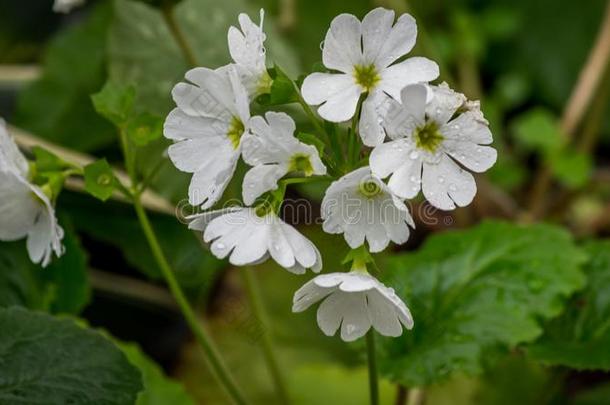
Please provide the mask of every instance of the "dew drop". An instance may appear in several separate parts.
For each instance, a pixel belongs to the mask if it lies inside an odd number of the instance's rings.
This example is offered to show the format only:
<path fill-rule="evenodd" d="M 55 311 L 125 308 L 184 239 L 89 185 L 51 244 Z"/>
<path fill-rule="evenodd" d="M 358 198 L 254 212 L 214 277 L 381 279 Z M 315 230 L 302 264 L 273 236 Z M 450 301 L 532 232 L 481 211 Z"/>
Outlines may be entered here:
<path fill-rule="evenodd" d="M 276 243 L 276 244 L 273 245 L 273 249 L 277 251 L 281 250 L 280 249 L 280 245 Z"/>
<path fill-rule="evenodd" d="M 449 190 L 454 192 L 458 190 L 457 186 L 455 184 L 451 184 L 449 187 Z"/>
<path fill-rule="evenodd" d="M 221 249 L 225 249 L 225 247 L 226 247 L 224 243 L 217 243 L 216 246 L 217 248 L 223 250 Z"/>
<path fill-rule="evenodd" d="M 442 184 L 445 182 L 445 177 L 443 176 L 438 176 L 438 182 Z"/>
<path fill-rule="evenodd" d="M 324 49 L 325 41 L 321 41 L 319 47 L 322 52 Z"/>
<path fill-rule="evenodd" d="M 482 154 L 482 148 L 478 147 L 477 149 L 476 147 L 476 153 L 480 154 L 481 152 Z"/>
<path fill-rule="evenodd" d="M 457 124 L 454 124 L 453 127 L 454 130 L 459 130 L 460 128 L 461 127 Z"/>
<path fill-rule="evenodd" d="M 412 151 L 409 156 L 411 158 L 409 159 L 415 160 L 419 158 L 419 152 L 415 151 Z"/>
<path fill-rule="evenodd" d="M 351 324 L 347 324 L 349 325 L 346 325 L 346 329 L 348 334 L 351 334 L 355 329 L 356 331 L 356 325 Z"/>

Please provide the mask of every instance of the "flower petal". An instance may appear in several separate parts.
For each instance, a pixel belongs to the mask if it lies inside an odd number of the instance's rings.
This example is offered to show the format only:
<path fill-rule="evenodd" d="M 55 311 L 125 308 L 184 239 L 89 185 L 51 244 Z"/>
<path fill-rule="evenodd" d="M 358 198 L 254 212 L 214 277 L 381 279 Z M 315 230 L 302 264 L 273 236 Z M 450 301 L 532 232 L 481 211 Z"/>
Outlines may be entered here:
<path fill-rule="evenodd" d="M 411 141 L 404 139 L 398 139 L 398 140 L 387 142 L 377 146 L 372 151 L 369 160 L 369 162 L 372 173 L 380 178 L 385 178 L 397 170 L 402 166 L 410 161 L 409 154 L 413 147 Z"/>
<path fill-rule="evenodd" d="M 341 339 L 347 342 L 354 341 L 363 336 L 367 333 L 371 326 L 371 325 L 366 306 L 366 293 L 343 293 L 337 292 L 332 295 L 338 294 L 342 294 L 343 316 L 341 331 Z"/>
<path fill-rule="evenodd" d="M 182 83 L 178 83 L 172 91 L 172 96 L 178 107 L 188 115 L 215 118 L 219 118 L 227 121 L 233 116 L 237 116 L 238 113 L 235 107 L 235 101 L 228 75 L 206 68 L 196 68 L 187 72 L 185 76 L 187 80 L 195 84 Z"/>
<path fill-rule="evenodd" d="M 354 84 L 343 92 L 337 94 L 328 99 L 323 105 L 318 108 L 318 113 L 320 116 L 328 121 L 338 123 L 347 121 L 353 117 L 356 111 L 358 101 L 362 91 L 360 87 Z"/>
<path fill-rule="evenodd" d="M 493 166 L 497 159 L 497 152 L 494 148 L 487 146 L 482 146 L 466 141 L 445 141 L 442 146 L 448 154 L 460 163 L 471 170 L 478 173 L 484 172 Z"/>
<path fill-rule="evenodd" d="M 281 165 L 271 165 L 261 165 L 251 168 L 244 177 L 242 187 L 242 195 L 244 203 L 248 206 L 252 205 L 259 196 L 268 191 L 277 189 L 279 180 L 287 173 L 286 167 Z"/>
<path fill-rule="evenodd" d="M 379 291 L 374 290 L 367 293 L 368 303 L 367 307 L 369 316 L 373 327 L 381 334 L 385 336 L 396 337 L 402 335 L 402 327 L 400 321 L 397 316 L 395 308 Z"/>
<path fill-rule="evenodd" d="M 355 81 L 352 75 L 348 74 L 341 74 L 314 72 L 305 78 L 301 88 L 302 94 L 305 101 L 311 105 L 319 105 L 331 98 L 346 92 L 351 88 L 356 85 Z"/>
<path fill-rule="evenodd" d="M 238 152 L 228 156 L 219 155 L 216 159 L 210 161 L 198 171 L 194 173 L 189 186 L 189 204 L 196 206 L 201 205 L 201 209 L 207 209 L 213 206 L 219 200 L 231 179 L 236 167 L 239 156 Z"/>
<path fill-rule="evenodd" d="M 492 143 L 492 135 L 487 122 L 480 111 L 472 110 L 461 114 L 446 125 L 441 128 L 441 131 L 446 138 L 452 140 L 466 140 L 477 144 L 486 145 Z"/>
<path fill-rule="evenodd" d="M 422 168 L 422 161 L 420 158 L 414 159 L 407 158 L 401 167 L 393 173 L 388 183 L 388 187 L 399 197 L 405 199 L 410 199 L 415 197 L 419 192 L 421 188 Z"/>
<path fill-rule="evenodd" d="M 386 134 L 382 125 L 386 114 L 385 111 L 388 105 L 390 98 L 384 93 L 380 91 L 374 91 L 363 101 L 361 116 L 359 123 L 359 132 L 363 142 L 367 146 L 373 147 L 383 142 Z"/>
<path fill-rule="evenodd" d="M 361 64 L 363 60 L 361 44 L 361 23 L 354 15 L 348 14 L 341 14 L 334 18 L 326 35 L 323 47 L 323 63 L 327 68 L 337 70 L 351 74 L 355 65 Z"/>
<path fill-rule="evenodd" d="M 394 21 L 395 14 L 393 10 L 389 10 L 381 7 L 379 7 L 366 14 L 362 21 L 362 37 L 364 60 L 368 63 L 373 63 L 378 59 L 383 59 L 383 57 L 377 58 L 384 47 L 384 44 L 390 35 Z M 379 66 L 383 68 L 384 66 Z"/>
<path fill-rule="evenodd" d="M 390 66 L 383 70 L 381 74 L 382 78 L 379 87 L 393 98 L 398 99 L 403 88 L 410 84 L 430 82 L 439 76 L 439 68 L 436 63 L 426 58 L 420 57 L 412 57 L 400 63 Z"/>
<path fill-rule="evenodd" d="M 188 115 L 179 108 L 175 108 L 170 113 L 166 119 L 164 125 L 164 136 L 169 139 L 175 140 L 194 139 L 198 139 L 212 137 L 224 137 L 227 133 L 230 125 L 226 122 L 217 118 L 203 117 L 196 117 Z"/>
<path fill-rule="evenodd" d="M 64 230 L 59 225 L 55 216 L 55 211 L 46 195 L 37 186 L 30 186 L 31 192 L 35 194 L 37 198 L 41 200 L 44 206 L 39 212 L 31 229 L 29 230 L 26 245 L 30 259 L 35 263 L 40 263 L 42 267 L 46 267 L 50 262 L 54 252 L 58 258 L 64 253 L 64 249 L 61 243 L 64 235 Z"/>
<path fill-rule="evenodd" d="M 34 198 L 27 183 L 16 174 L 10 171 L 4 172 L 0 170 L 0 224 L 0 240 L 5 241 L 12 241 L 20 239 L 26 236 L 34 224 L 36 218 L 41 211 L 41 205 Z"/>
<path fill-rule="evenodd" d="M 384 13 L 378 12 L 372 17 L 379 16 L 372 21 L 366 18 L 380 9 L 375 9 L 365 16 L 363 23 L 363 41 L 365 45 L 365 56 L 367 48 L 366 44 L 369 42 L 368 50 L 377 46 L 378 52 L 374 61 L 377 67 L 382 69 L 387 67 L 401 57 L 410 52 L 415 44 L 417 35 L 417 28 L 415 19 L 410 14 L 402 14 L 388 34 L 387 30 L 388 14 L 386 9 Z M 376 25 L 380 29 L 379 33 L 372 36 L 369 41 L 364 42 L 366 35 L 370 34 L 371 30 L 374 34 Z M 393 21 L 393 13 L 390 22 L 390 26 Z M 369 55 L 374 53 L 369 51 Z"/>
<path fill-rule="evenodd" d="M 305 284 L 298 290 L 294 293 L 292 312 L 301 312 L 305 310 L 315 303 L 323 299 L 335 289 L 333 288 L 327 288 L 318 286 L 314 281 L 315 280 L 311 280 Z"/>
<path fill-rule="evenodd" d="M 24 179 L 27 178 L 29 170 L 29 164 L 25 157 L 21 152 L 13 139 L 9 134 L 6 128 L 6 124 L 4 120 L 0 118 L 0 170 L 5 171 L 13 171 Z"/>
<path fill-rule="evenodd" d="M 466 101 L 466 97 L 462 94 L 450 89 L 446 83 L 443 83 L 438 86 L 431 86 L 433 94 L 433 96 L 428 104 L 426 111 L 429 118 L 433 120 L 439 125 L 443 125 L 451 119 L 455 113 Z"/>
<path fill-rule="evenodd" d="M 429 202 L 434 206 L 443 210 L 451 210 L 458 206 L 462 207 L 468 205 L 473 199 L 476 193 L 476 184 L 472 175 L 461 168 L 446 155 L 442 154 L 439 164 L 424 163 L 423 170 L 422 187 L 424 195 Z"/>

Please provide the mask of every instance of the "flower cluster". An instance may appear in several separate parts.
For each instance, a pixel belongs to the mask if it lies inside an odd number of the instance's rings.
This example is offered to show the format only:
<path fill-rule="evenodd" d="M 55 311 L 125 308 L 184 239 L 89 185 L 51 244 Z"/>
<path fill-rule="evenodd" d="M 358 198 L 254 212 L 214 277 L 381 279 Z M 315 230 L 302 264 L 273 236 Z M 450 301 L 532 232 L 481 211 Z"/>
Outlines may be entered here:
<path fill-rule="evenodd" d="M 415 45 L 418 30 L 414 18 L 404 13 L 395 22 L 395 12 L 378 7 L 360 20 L 349 14 L 340 14 L 331 23 L 323 44 L 322 59 L 327 72 L 315 72 L 304 78 L 297 97 L 312 119 L 317 120 L 309 108 L 314 105 L 325 123 L 313 122 L 321 135 L 317 142 L 309 142 L 297 132 L 294 120 L 283 111 L 251 116 L 251 104 L 265 105 L 259 96 L 273 92 L 278 69 L 267 69 L 262 10 L 258 26 L 244 13 L 239 16 L 240 28 L 230 27 L 227 41 L 233 63 L 216 69 L 195 68 L 185 74 L 186 81 L 175 86 L 172 95 L 177 107 L 167 117 L 163 134 L 174 142 L 169 149 L 169 156 L 178 169 L 193 174 L 188 193 L 190 203 L 206 211 L 190 217 L 190 228 L 201 232 L 214 255 L 240 267 L 260 263 L 270 258 L 289 271 L 299 274 L 322 271 L 321 254 L 311 241 L 278 216 L 288 184 L 318 180 L 332 180 L 320 205 L 324 232 L 342 235 L 351 249 L 347 263 L 352 263 L 350 272 L 318 275 L 295 293 L 293 311 L 299 312 L 320 301 L 317 320 L 322 332 L 333 336 L 339 328 L 342 339 L 349 341 L 362 337 L 372 327 L 385 336 L 397 336 L 414 325 L 406 304 L 394 292 L 369 274 L 366 267 L 372 260 L 369 253 L 382 252 L 391 243 L 404 244 L 415 225 L 405 200 L 415 198 L 421 190 L 428 203 L 445 211 L 470 204 L 477 192 L 473 172 L 484 172 L 497 160 L 491 134 L 479 105 L 444 84 L 430 84 L 440 76 L 437 63 L 423 57 L 405 57 Z M 243 206 L 208 211 L 220 201 L 241 159 L 249 168 L 242 181 Z"/>

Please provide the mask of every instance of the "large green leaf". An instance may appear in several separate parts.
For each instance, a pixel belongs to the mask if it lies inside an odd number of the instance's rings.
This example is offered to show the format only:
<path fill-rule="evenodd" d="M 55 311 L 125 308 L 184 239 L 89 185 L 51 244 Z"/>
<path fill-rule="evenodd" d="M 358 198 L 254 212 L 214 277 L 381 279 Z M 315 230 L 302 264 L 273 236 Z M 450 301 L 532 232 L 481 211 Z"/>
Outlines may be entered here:
<path fill-rule="evenodd" d="M 20 93 L 17 110 L 14 117 L 16 124 L 31 131 L 37 135 L 72 148 L 89 151 L 111 144 L 115 138 L 115 132 L 112 126 L 101 117 L 95 113 L 89 95 L 99 90 L 105 80 L 106 72 L 105 62 L 107 32 L 112 16 L 112 6 L 102 1 L 91 15 L 84 21 L 67 29 L 54 39 L 47 50 L 42 77 Z"/>
<path fill-rule="evenodd" d="M 133 404 L 142 386 L 140 372 L 129 363 L 124 354 L 109 341 L 98 333 L 77 325 L 74 321 L 66 319 L 58 319 L 48 315 L 15 307 L 0 310 L 0 362 L 2 366 L 0 374 L 0 404 L 89 404 L 122 405 Z"/>
<path fill-rule="evenodd" d="M 49 266 L 43 269 L 38 265 L 32 263 L 26 250 L 24 241 L 5 243 L 0 243 L 0 307 L 21 306 L 31 309 L 47 310 L 56 313 L 79 313 L 89 301 L 91 290 L 87 275 L 87 257 L 80 244 L 77 236 L 73 231 L 70 223 L 62 219 L 62 225 L 65 231 L 63 242 L 66 249 L 65 254 L 59 259 L 55 258 Z"/>
<path fill-rule="evenodd" d="M 415 318 L 415 328 L 397 339 L 383 339 L 381 367 L 385 375 L 394 380 L 410 386 L 426 385 L 440 380 L 457 371 L 480 373 L 484 361 L 491 361 L 497 352 L 536 339 L 542 332 L 538 320 L 555 316 L 561 312 L 565 298 L 584 285 L 584 277 L 579 267 L 585 256 L 574 244 L 570 236 L 559 228 L 548 225 L 520 226 L 497 222 L 486 222 L 470 230 L 450 232 L 432 236 L 418 252 L 404 254 L 390 259 L 383 275 L 385 282 L 394 287 L 410 308 Z"/>
<path fill-rule="evenodd" d="M 587 244 L 586 249 L 591 258 L 585 267 L 587 279 L 587 288 L 575 296 L 571 301 L 562 316 L 549 322 L 542 337 L 528 348 L 528 353 L 535 358 L 549 364 L 566 366 L 579 369 L 597 369 L 610 370 L 610 301 L 610 241 L 600 241 Z"/>
<path fill-rule="evenodd" d="M 181 384 L 167 377 L 159 366 L 145 354 L 142 351 L 137 345 L 125 343 L 117 343 L 119 347 L 127 357 L 130 363 L 139 369 L 142 375 L 144 390 L 139 393 L 136 404 L 139 405 L 194 405 L 195 403 L 192 398 L 188 395 Z"/>

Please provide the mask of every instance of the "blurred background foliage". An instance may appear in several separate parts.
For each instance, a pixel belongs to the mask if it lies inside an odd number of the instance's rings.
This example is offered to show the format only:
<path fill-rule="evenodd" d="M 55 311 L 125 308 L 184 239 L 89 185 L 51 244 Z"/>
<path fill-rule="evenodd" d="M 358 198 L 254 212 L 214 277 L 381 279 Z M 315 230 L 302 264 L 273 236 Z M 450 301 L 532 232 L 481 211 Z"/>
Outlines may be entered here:
<path fill-rule="evenodd" d="M 333 17 L 344 11 L 362 17 L 372 8 L 382 6 L 416 15 L 420 36 L 414 53 L 440 61 L 442 78 L 470 97 L 480 100 L 491 125 L 500 160 L 485 179 L 479 179 L 480 191 L 473 207 L 450 213 L 433 212 L 417 202 L 413 207 L 419 229 L 399 255 L 380 254 L 383 274 L 409 300 L 417 322 L 413 332 L 382 344 L 385 355 L 382 403 L 389 404 L 404 392 L 389 381 L 409 387 L 431 384 L 425 395 L 427 404 L 608 404 L 610 399 L 610 333 L 610 244 L 597 241 L 578 248 L 569 232 L 554 226 L 538 226 L 526 231 L 507 223 L 487 222 L 468 232 L 430 234 L 477 223 L 486 218 L 516 218 L 532 196 L 532 180 L 543 167 L 555 178 L 547 192 L 553 195 L 543 218 L 564 226 L 580 241 L 608 236 L 610 229 L 610 134 L 609 75 L 607 68 L 583 122 L 571 136 L 578 144 L 567 143 L 561 116 L 598 32 L 607 5 L 605 0 L 363 0 L 341 1 L 315 0 L 183 0 L 177 8 L 177 19 L 199 62 L 213 68 L 230 62 L 225 33 L 243 11 L 256 19 L 259 7 L 265 8 L 268 60 L 279 65 L 293 78 L 310 71 L 321 61 L 320 44 Z M 157 9 L 133 0 L 92 1 L 68 15 L 53 14 L 51 0 L 0 0 L 0 115 L 14 125 L 44 139 L 76 151 L 107 158 L 112 165 L 121 165 L 114 126 L 96 113 L 90 98 L 108 81 L 136 87 L 136 110 L 160 121 L 172 109 L 171 88 L 189 68 Z M 130 361 L 143 372 L 145 392 L 138 397 L 138 404 L 224 403 L 224 397 L 207 372 L 204 361 L 160 281 L 160 274 L 129 206 L 116 201 L 100 204 L 77 192 L 64 192 L 58 201 L 68 254 L 43 272 L 29 263 L 21 242 L 0 245 L 0 306 L 18 305 L 59 314 L 81 314 L 91 325 L 106 329 L 117 338 L 139 344 L 120 345 Z M 273 403 L 273 390 L 256 345 L 262 326 L 249 312 L 237 273 L 205 251 L 200 239 L 168 212 L 155 214 L 152 220 L 181 284 L 206 316 L 238 380 L 256 403 Z M 295 315 L 290 312 L 291 295 L 305 281 L 267 263 L 258 269 L 273 322 L 271 328 L 276 337 L 295 403 L 367 404 L 366 372 L 360 347 L 324 337 L 315 325 L 315 311 Z M 184 200 L 189 177 L 176 171 L 163 154 L 168 142 L 158 136 L 139 153 L 138 170 L 143 173 L 158 171 L 150 186 L 174 205 Z M 304 227 L 304 232 L 322 249 L 326 271 L 337 271 L 347 249 L 340 237 L 323 234 L 318 227 Z M 292 196 L 306 196 L 318 204 L 323 188 L 307 187 Z M 239 198 L 239 174 L 227 191 L 225 199 Z M 292 106 L 284 106 L 306 128 L 305 118 Z M 410 252 L 427 240 L 416 255 Z"/>

